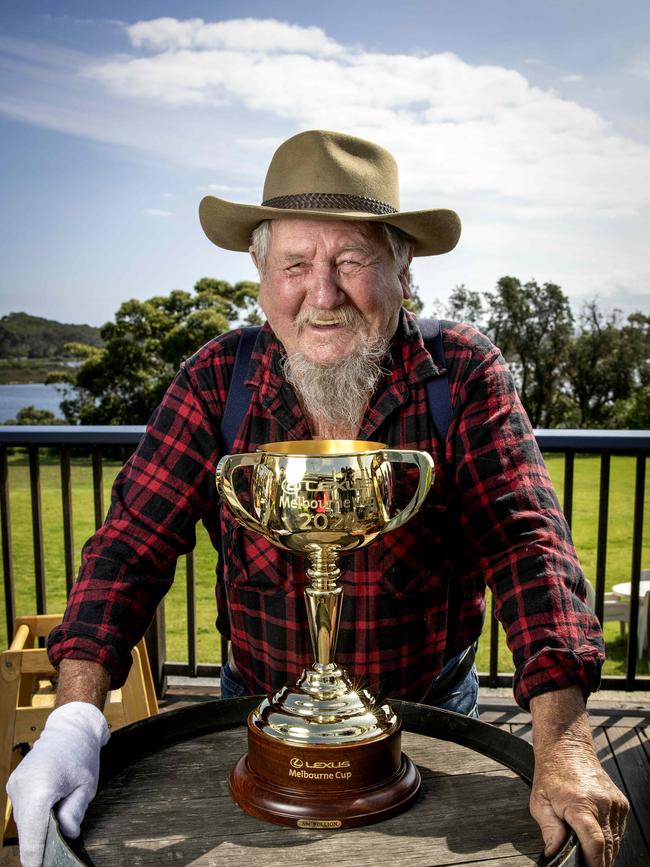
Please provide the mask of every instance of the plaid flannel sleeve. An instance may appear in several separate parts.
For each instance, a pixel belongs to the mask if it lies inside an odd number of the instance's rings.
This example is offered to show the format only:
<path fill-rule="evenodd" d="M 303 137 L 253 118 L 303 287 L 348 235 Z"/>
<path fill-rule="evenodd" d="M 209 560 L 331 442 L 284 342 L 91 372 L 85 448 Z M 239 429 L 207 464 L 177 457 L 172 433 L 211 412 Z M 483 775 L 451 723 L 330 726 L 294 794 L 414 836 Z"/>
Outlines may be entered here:
<path fill-rule="evenodd" d="M 569 529 L 558 502 L 529 421 L 517 395 L 510 371 L 499 351 L 480 336 L 470 361 L 466 359 L 463 383 L 456 397 L 459 405 L 455 425 L 455 454 L 448 457 L 454 462 L 463 535 L 477 553 L 488 586 L 493 591 L 496 616 L 505 627 L 507 642 L 515 660 L 515 699 L 526 709 L 532 696 L 577 684 L 586 694 L 598 688 L 605 648 L 599 623 L 585 603 L 585 584 Z"/>
<path fill-rule="evenodd" d="M 51 633 L 48 643 L 49 660 L 56 666 L 66 657 L 100 662 L 111 674 L 111 689 L 120 686 L 126 678 L 131 664 L 131 649 L 144 634 L 160 601 L 172 584 L 177 557 L 194 548 L 196 522 L 215 506 L 214 471 L 218 458 L 218 432 L 204 401 L 204 395 L 184 366 L 177 375 L 151 419 L 136 451 L 120 472 L 113 487 L 110 510 L 104 524 L 84 547 L 79 575 L 71 591 L 63 623 Z"/>

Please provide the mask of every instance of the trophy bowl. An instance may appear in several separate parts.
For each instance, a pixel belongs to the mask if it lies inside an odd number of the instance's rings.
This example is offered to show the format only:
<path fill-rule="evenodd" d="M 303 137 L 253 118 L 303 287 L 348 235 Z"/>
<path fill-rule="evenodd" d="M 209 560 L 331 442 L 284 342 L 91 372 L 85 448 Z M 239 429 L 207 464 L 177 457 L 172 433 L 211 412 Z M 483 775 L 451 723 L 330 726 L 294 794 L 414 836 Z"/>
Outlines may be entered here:
<path fill-rule="evenodd" d="M 230 777 L 230 793 L 237 804 L 252 815 L 278 824 L 317 828 L 336 828 L 363 825 L 383 820 L 406 809 L 416 796 L 421 782 L 418 770 L 401 751 L 400 719 L 387 703 L 381 704 L 366 690 L 356 689 L 334 660 L 342 593 L 337 562 L 341 555 L 370 544 L 380 535 L 403 525 L 422 505 L 433 481 L 433 460 L 426 452 L 390 449 L 380 443 L 366 441 L 312 440 L 271 443 L 262 446 L 254 453 L 223 456 L 216 470 L 217 490 L 242 525 L 285 550 L 309 557 L 305 598 L 315 663 L 294 683 L 265 698 L 248 717 L 248 753 L 239 760 Z M 395 506 L 393 465 L 414 464 L 419 470 L 418 483 L 410 501 L 400 510 Z M 247 483 L 250 495 L 250 510 L 241 503 L 237 491 Z M 250 467 L 248 479 L 237 471 Z"/>

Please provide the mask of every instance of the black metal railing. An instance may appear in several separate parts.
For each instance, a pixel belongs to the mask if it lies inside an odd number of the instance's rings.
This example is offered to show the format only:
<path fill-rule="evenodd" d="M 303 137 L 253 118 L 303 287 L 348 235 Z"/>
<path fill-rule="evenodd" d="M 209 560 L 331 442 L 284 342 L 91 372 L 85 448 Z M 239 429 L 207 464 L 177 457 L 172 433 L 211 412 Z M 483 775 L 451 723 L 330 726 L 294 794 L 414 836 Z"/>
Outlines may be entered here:
<path fill-rule="evenodd" d="M 0 515 L 7 636 L 11 637 L 16 614 L 14 591 L 14 566 L 12 553 L 8 450 L 17 447 L 27 450 L 29 467 L 35 592 L 37 613 L 47 613 L 40 473 L 40 453 L 42 449 L 55 450 L 59 456 L 63 522 L 63 545 L 66 588 L 68 592 L 75 578 L 76 554 L 74 549 L 70 451 L 85 449 L 92 466 L 94 522 L 98 528 L 104 519 L 103 483 L 103 458 L 119 449 L 124 459 L 136 446 L 145 428 L 138 426 L 42 426 L 0 427 Z M 635 458 L 635 482 L 633 495 L 633 525 L 630 558 L 631 593 L 629 615 L 629 634 L 625 676 L 603 677 L 602 688 L 634 690 L 650 688 L 650 677 L 637 677 L 638 624 L 646 481 L 646 461 L 650 452 L 650 431 L 584 431 L 541 430 L 534 432 L 542 452 L 564 454 L 564 485 L 563 508 L 570 525 L 573 515 L 575 457 L 579 454 L 599 456 L 600 462 L 595 598 L 595 611 L 602 623 L 605 592 L 611 459 L 615 454 Z M 196 580 L 193 553 L 186 556 L 187 659 L 184 663 L 166 660 L 164 609 L 162 604 L 146 638 L 155 678 L 162 689 L 166 675 L 217 676 L 221 665 L 197 662 L 196 619 Z M 498 669 L 499 642 L 504 640 L 497 622 L 492 616 L 489 632 L 490 650 L 489 671 L 481 674 L 481 683 L 490 686 L 510 686 L 513 674 L 500 673 Z M 225 659 L 226 645 L 221 641 L 221 659 Z"/>

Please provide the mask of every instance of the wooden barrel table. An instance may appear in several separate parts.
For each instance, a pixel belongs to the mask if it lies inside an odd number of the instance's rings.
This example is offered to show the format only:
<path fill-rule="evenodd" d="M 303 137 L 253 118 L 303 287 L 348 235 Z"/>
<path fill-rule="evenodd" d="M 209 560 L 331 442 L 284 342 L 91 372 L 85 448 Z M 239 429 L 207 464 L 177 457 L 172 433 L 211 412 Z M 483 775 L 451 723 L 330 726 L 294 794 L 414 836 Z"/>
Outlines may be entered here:
<path fill-rule="evenodd" d="M 482 867 L 537 865 L 576 865 L 581 862 L 573 834 L 557 857 L 545 859 L 540 831 L 528 812 L 529 785 L 533 767 L 532 749 L 527 742 L 485 723 L 426 706 L 392 701 L 403 722 L 403 749 L 417 765 L 423 778 L 419 797 L 409 811 L 376 825 L 337 831 L 294 829 L 261 822 L 241 811 L 231 800 L 227 782 L 232 765 L 246 750 L 246 716 L 260 698 L 244 699 L 208 702 L 159 715 L 116 732 L 103 750 L 99 792 L 90 806 L 78 841 L 66 841 L 51 818 L 44 867 L 65 867 L 82 864 L 97 867 L 159 867 L 169 864 L 197 867 L 238 867 L 290 865 L 376 867 L 376 863 L 405 865 L 457 865 L 481 863 Z"/>

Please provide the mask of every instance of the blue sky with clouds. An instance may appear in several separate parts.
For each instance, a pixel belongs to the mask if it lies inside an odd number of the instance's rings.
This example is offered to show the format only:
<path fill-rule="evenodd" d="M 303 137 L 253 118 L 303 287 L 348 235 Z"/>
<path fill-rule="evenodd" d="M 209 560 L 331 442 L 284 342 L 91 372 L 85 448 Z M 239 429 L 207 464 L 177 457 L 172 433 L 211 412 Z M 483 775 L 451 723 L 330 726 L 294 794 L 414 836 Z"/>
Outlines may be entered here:
<path fill-rule="evenodd" d="M 401 170 L 402 203 L 405 208 L 452 207 L 460 213 L 464 228 L 459 248 L 446 256 L 415 260 L 414 275 L 429 314 L 457 283 L 488 291 L 503 274 L 560 283 L 576 304 L 598 295 L 603 307 L 650 311 L 650 242 L 648 238 L 650 187 L 650 6 L 647 0 L 545 0 L 422 0 L 309 3 L 289 2 L 145 2 L 41 2 L 4 0 L 0 12 L 0 144 L 2 200 L 0 314 L 21 310 L 62 320 L 99 324 L 111 318 L 122 301 L 191 286 L 204 275 L 236 281 L 256 276 L 245 255 L 217 250 L 202 234 L 197 217 L 198 200 L 207 192 L 237 201 L 259 202 L 266 167 L 276 144 L 297 131 L 316 127 L 343 130 L 380 142 L 396 155 Z"/>

